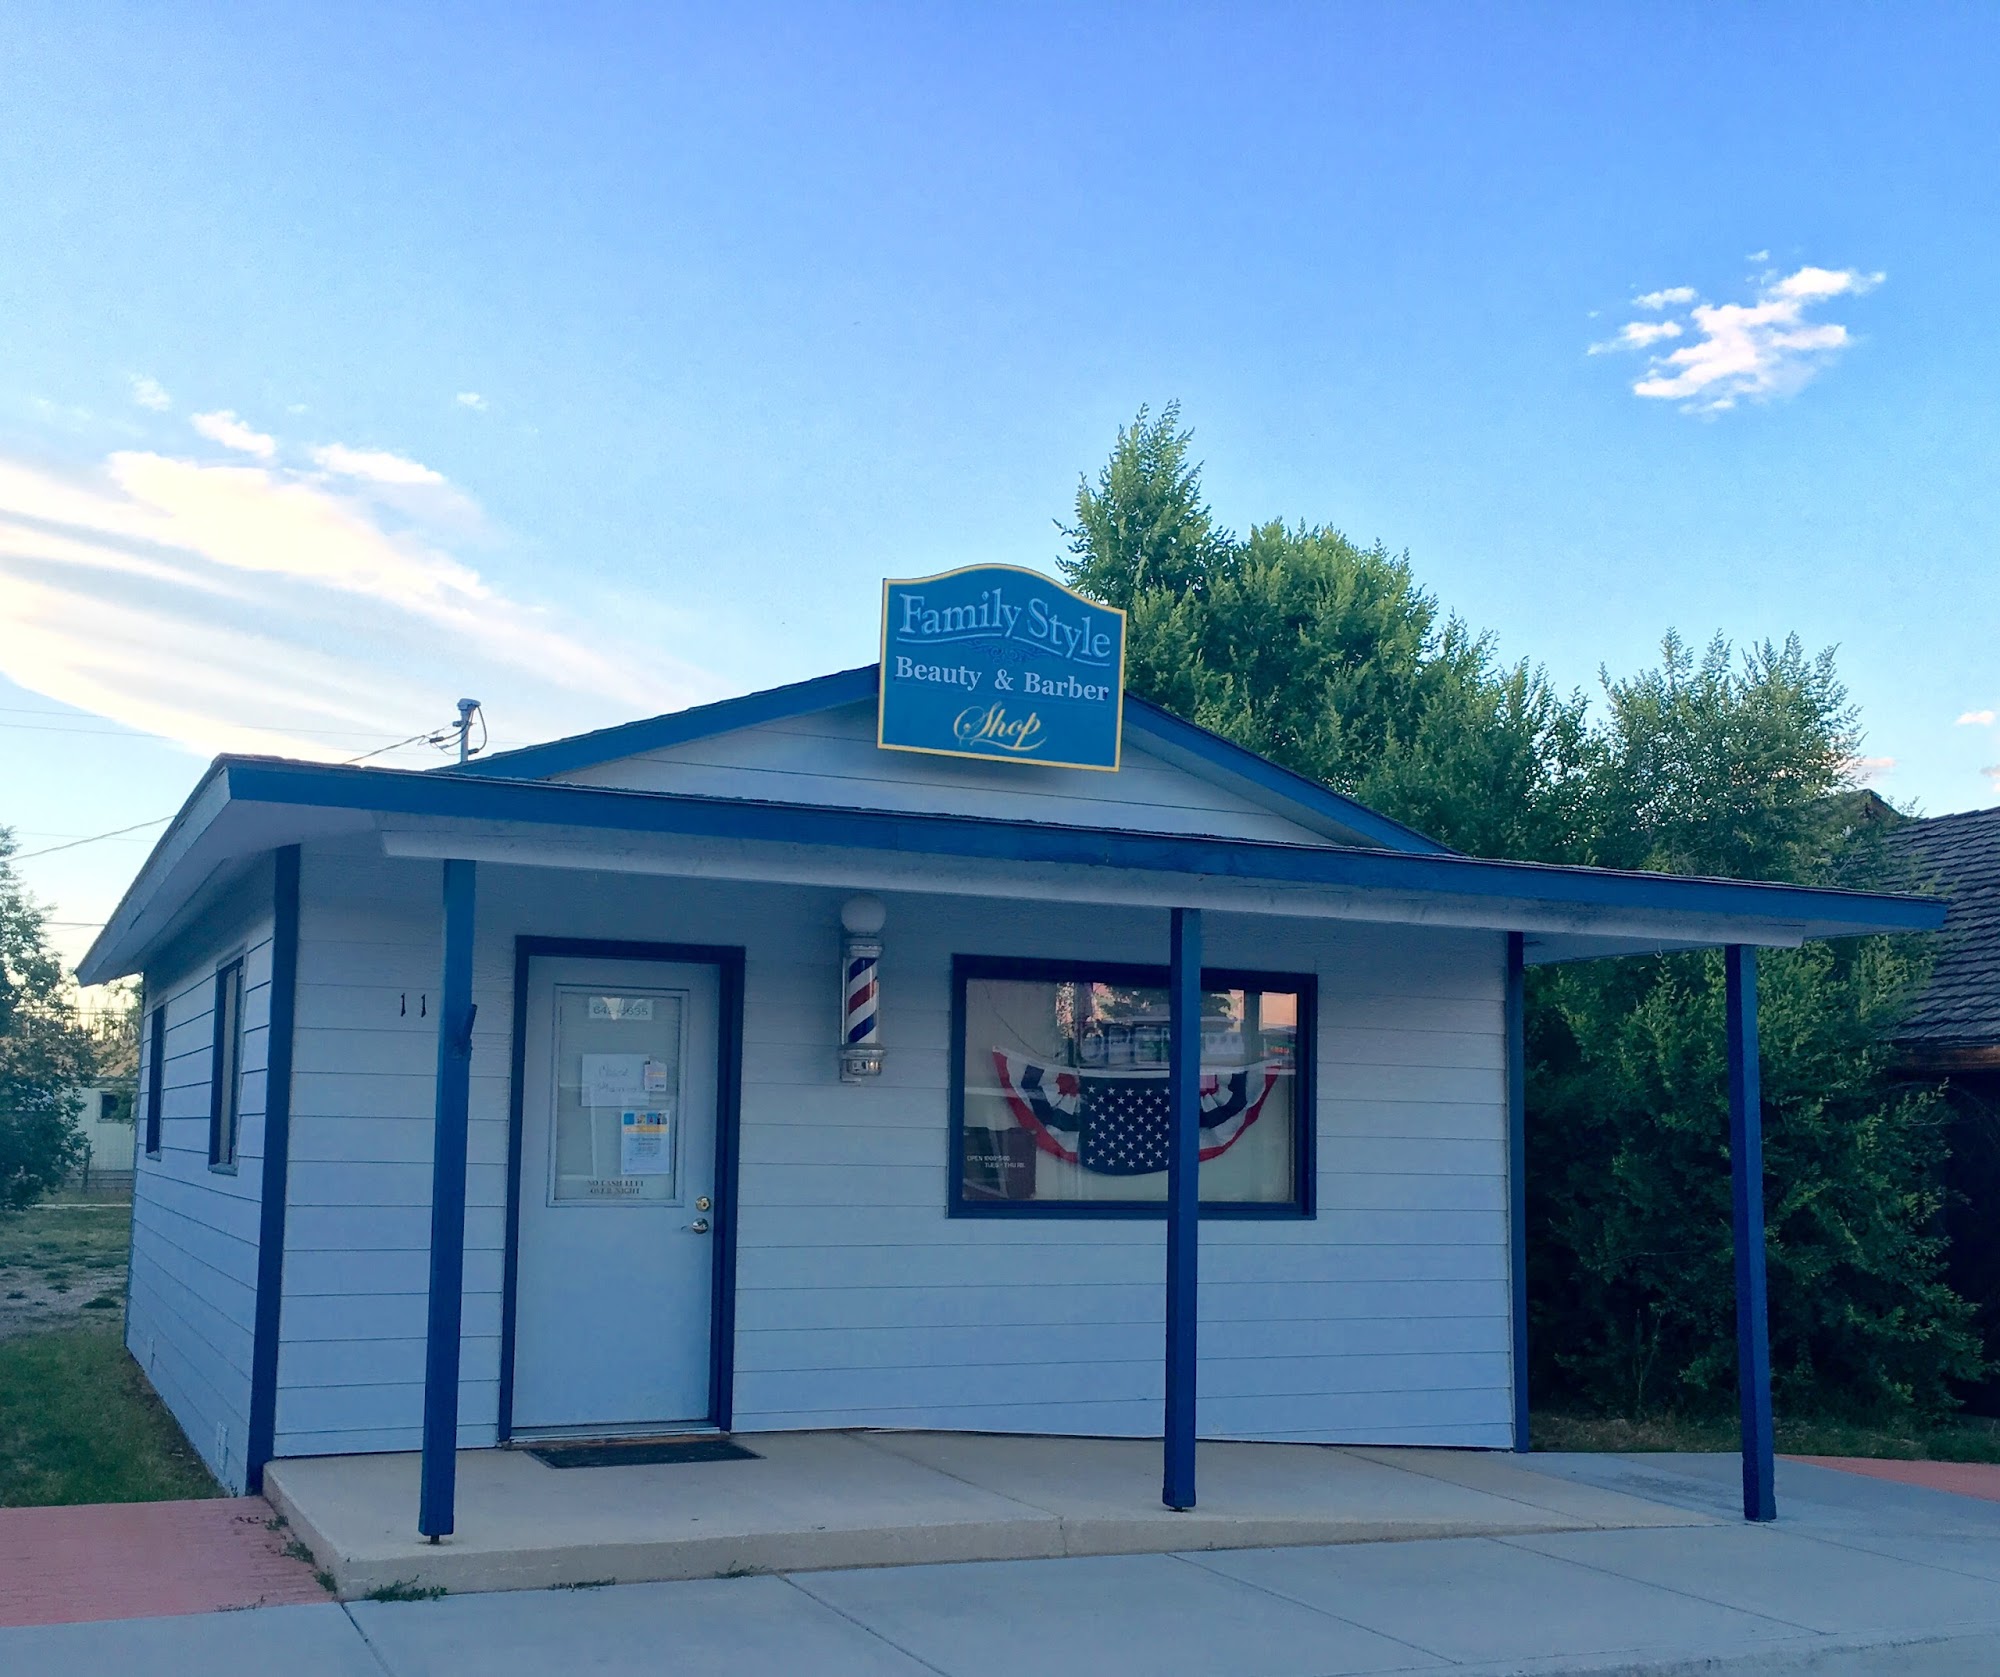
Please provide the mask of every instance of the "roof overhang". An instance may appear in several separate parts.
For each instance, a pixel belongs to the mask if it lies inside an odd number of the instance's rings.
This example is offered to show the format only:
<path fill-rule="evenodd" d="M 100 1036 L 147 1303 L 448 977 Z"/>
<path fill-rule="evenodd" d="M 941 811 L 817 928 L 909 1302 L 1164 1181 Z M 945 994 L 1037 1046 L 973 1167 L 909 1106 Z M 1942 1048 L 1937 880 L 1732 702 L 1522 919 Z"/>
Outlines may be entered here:
<path fill-rule="evenodd" d="M 391 856 L 454 856 L 532 866 L 822 883 L 1002 897 L 1032 893 L 1045 899 L 1209 907 L 1250 913 L 1525 932 L 1532 963 L 1731 943 L 1790 947 L 1808 939 L 1936 929 L 1946 912 L 1942 900 L 1371 849 L 1282 844 L 944 815 L 899 813 L 608 789 L 544 781 L 234 757 L 218 759 L 165 834 L 78 970 L 87 984 L 131 973 L 197 916 L 210 895 L 278 846 L 373 832 Z"/>

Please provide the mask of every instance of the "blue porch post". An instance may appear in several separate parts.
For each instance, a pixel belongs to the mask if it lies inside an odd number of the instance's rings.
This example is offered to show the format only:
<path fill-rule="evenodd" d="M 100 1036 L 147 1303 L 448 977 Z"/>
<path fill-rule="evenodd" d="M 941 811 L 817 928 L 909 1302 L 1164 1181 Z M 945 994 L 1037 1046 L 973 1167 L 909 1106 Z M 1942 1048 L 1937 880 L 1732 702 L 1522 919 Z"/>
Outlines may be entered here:
<path fill-rule="evenodd" d="M 1199 910 L 1176 908 L 1172 912 L 1169 988 L 1169 1076 L 1170 1128 L 1166 1238 L 1166 1339 L 1163 1503 L 1182 1511 L 1195 1506 L 1199 1185 L 1199 1064 L 1201 1040 L 1201 919 Z"/>
<path fill-rule="evenodd" d="M 1508 933 L 1504 1014 L 1506 1038 L 1510 1268 L 1513 1395 L 1513 1450 L 1524 1453 L 1531 1449 L 1528 1374 L 1528 1293 L 1526 1263 L 1525 1080 L 1525 937 L 1521 932 Z"/>
<path fill-rule="evenodd" d="M 431 1237 L 419 1531 L 434 1543 L 455 1530 L 455 1456 L 457 1444 L 471 1037 L 476 1009 L 471 1000 L 476 867 L 471 861 L 447 860 L 443 865 L 443 975 L 438 1018 Z"/>
<path fill-rule="evenodd" d="M 1726 951 L 1726 992 L 1734 1253 L 1741 1423 L 1743 1505 L 1746 1520 L 1767 1522 L 1775 1518 L 1773 1421 L 1769 1363 L 1755 948 L 1731 944 Z"/>

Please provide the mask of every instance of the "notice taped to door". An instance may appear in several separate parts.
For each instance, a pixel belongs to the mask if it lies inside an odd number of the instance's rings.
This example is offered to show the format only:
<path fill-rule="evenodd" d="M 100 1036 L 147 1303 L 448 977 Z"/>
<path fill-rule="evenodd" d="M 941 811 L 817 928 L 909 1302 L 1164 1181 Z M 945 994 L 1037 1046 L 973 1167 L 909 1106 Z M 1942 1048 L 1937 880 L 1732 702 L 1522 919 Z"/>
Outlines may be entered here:
<path fill-rule="evenodd" d="M 652 1176 L 671 1175 L 674 1167 L 673 1120 L 671 1111 L 663 1107 L 623 1109 L 620 1116 L 620 1170 L 624 1176 Z"/>

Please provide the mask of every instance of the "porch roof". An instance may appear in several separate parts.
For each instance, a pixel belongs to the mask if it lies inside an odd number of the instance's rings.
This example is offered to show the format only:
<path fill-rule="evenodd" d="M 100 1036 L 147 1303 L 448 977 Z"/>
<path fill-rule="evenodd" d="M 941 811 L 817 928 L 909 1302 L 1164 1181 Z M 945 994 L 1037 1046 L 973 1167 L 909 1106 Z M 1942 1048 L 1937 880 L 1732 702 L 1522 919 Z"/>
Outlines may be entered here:
<path fill-rule="evenodd" d="M 214 892 L 277 846 L 373 833 L 393 857 L 457 857 L 523 865 L 1090 902 L 1200 907 L 1266 915 L 1373 920 L 1441 928 L 1523 931 L 1530 963 L 1734 943 L 1790 947 L 1808 939 L 1936 929 L 1946 910 L 1938 899 L 1471 858 L 1447 853 L 1212 838 L 946 814 L 919 814 L 615 789 L 479 774 L 325 765 L 258 757 L 219 757 L 168 829 L 78 969 L 83 983 L 100 983 L 140 969 L 150 952 L 182 930 Z"/>

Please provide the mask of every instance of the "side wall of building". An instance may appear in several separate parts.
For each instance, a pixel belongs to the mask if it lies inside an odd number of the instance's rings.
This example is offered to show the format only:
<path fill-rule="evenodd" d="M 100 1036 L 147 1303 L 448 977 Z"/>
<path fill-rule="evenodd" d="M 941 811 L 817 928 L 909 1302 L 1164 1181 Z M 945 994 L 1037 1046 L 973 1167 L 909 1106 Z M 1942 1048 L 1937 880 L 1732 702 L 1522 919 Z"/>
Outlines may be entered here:
<path fill-rule="evenodd" d="M 747 963 L 734 1422 L 740 1430 L 864 1426 L 1156 1434 L 1162 1377 L 1162 1229 L 1151 1221 L 950 1219 L 947 1215 L 949 967 L 953 953 L 1163 962 L 1164 913 L 910 894 L 890 896 L 882 979 L 888 1071 L 872 1084 L 836 1079 L 838 890 L 480 867 L 460 1443 L 493 1442 L 498 1405 L 514 939 L 521 935 L 743 945 Z M 1318 1217 L 1203 1224 L 1201 1426 L 1205 1435 L 1504 1447 L 1511 1442 L 1503 945 L 1500 936 L 1211 914 L 1208 963 L 1318 974 Z M 277 1455 L 415 1448 L 421 1417 L 441 869 L 330 845 L 305 854 Z"/>
<path fill-rule="evenodd" d="M 202 918 L 199 930 L 166 949 L 144 975 L 145 1009 L 140 1065 L 147 1065 L 156 1009 L 166 1007 L 159 1155 L 139 1151 L 135 1166 L 127 1346 L 208 1466 L 229 1490 L 244 1490 L 258 1251 L 273 920 L 269 866 L 245 879 Z M 214 1084 L 214 1012 L 217 970 L 240 957 L 244 963 L 237 1161 L 232 1169 L 210 1165 L 211 1092 Z M 142 1072 L 138 1129 L 146 1132 L 146 1081 Z"/>

